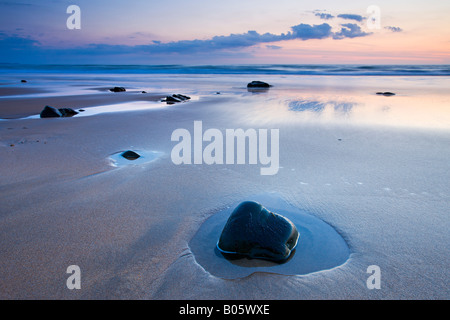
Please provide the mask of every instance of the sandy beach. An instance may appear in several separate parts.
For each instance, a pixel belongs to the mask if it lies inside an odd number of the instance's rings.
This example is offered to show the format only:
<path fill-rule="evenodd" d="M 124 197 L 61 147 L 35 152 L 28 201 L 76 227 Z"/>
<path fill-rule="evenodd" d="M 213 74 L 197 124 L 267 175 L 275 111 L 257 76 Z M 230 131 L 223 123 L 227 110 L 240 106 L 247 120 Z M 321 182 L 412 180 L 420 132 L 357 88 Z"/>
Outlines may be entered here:
<path fill-rule="evenodd" d="M 87 75 L 71 76 L 11 74 L 0 85 L 0 299 L 449 299 L 450 232 L 449 208 L 450 200 L 450 131 L 448 77 L 368 77 L 364 79 L 349 76 L 209 75 L 156 76 L 102 75 L 101 79 Z M 222 277 L 212 274 L 199 263 L 189 245 L 204 224 L 216 214 L 250 198 L 273 193 L 280 201 L 324 222 L 335 230 L 347 244 L 350 254 L 345 262 L 332 268 L 299 275 L 257 270 L 245 277 Z M 279 129 L 279 171 L 274 175 L 260 175 L 261 164 L 195 164 L 175 165 L 171 159 L 171 152 L 176 143 L 170 140 L 174 130 L 181 128 L 194 132 L 194 121 L 202 121 L 204 129 Z M 38 115 L 45 105 L 85 109 L 122 105 L 124 110 L 67 118 L 26 118 Z M 111 156 L 126 149 L 159 153 L 155 160 L 122 166 L 112 166 Z M 66 268 L 77 264 L 81 270 L 81 290 L 68 290 Z M 367 267 L 375 264 L 381 268 L 381 290 L 367 289 Z M 248 91 L 245 85 L 252 80 L 265 80 L 274 86 L 265 91 Z M 190 101 L 167 105 L 160 98 L 177 93 L 192 96 Z M 106 89 L 119 85 L 126 87 L 128 92 L 112 93 Z M 397 94 L 391 97 L 377 96 L 376 91 L 391 91 Z M 150 108 L 131 111 L 136 103 Z M 27 84 L 18 82 L 27 76 Z"/>

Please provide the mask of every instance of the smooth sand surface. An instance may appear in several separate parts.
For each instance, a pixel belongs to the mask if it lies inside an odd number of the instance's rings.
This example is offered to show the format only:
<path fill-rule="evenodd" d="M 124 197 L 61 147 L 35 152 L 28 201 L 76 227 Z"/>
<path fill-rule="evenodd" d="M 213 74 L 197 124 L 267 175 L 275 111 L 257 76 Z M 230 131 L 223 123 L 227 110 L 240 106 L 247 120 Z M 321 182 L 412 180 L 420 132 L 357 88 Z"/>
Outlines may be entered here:
<path fill-rule="evenodd" d="M 40 113 L 46 105 L 52 106 L 56 108 L 64 108 L 80 109 L 89 107 L 123 103 L 137 101 L 158 101 L 165 96 L 160 94 L 143 93 L 135 91 L 131 92 L 121 92 L 117 93 L 109 92 L 105 89 L 105 92 L 95 94 L 89 93 L 76 95 L 39 97 L 26 97 L 32 93 L 43 92 L 31 89 L 23 89 L 18 91 L 24 96 L 12 98 L 7 96 L 19 94 L 15 88 L 9 88 L 4 98 L 0 100 L 0 118 L 9 119 L 21 118 Z"/>
<path fill-rule="evenodd" d="M 20 119 L 0 121 L 0 299 L 355 299 L 449 299 L 449 182 L 450 136 L 448 130 L 366 125 L 305 119 L 301 114 L 282 109 L 289 117 L 270 117 L 265 105 L 284 106 L 272 93 L 277 93 L 275 88 L 262 96 L 236 90 L 236 94 L 204 95 L 198 100 L 151 110 L 99 114 L 94 116 L 53 119 Z M 335 268 L 304 275 L 284 275 L 260 272 L 238 279 L 226 279 L 213 275 L 197 263 L 189 244 L 204 222 L 214 214 L 248 197 L 275 191 L 283 200 L 332 226 L 345 240 L 352 252 L 347 262 Z M 275 176 L 260 176 L 260 165 L 173 165 L 170 156 L 174 144 L 169 137 L 176 128 L 192 130 L 194 120 L 202 120 L 204 128 L 276 128 L 280 129 L 280 170 Z M 164 155 L 152 162 L 122 167 L 111 167 L 109 156 L 127 149 L 159 151 Z M 80 265 L 82 276 L 82 290 L 68 290 L 66 285 L 68 265 Z M 366 285 L 369 265 L 378 265 L 382 271 L 381 290 L 369 290 Z M 3 117 L 27 114 L 32 110 L 31 105 L 18 103 L 15 111 L 3 111 Z M 52 99 L 39 98 L 34 110 L 39 111 L 44 104 L 52 104 Z M 105 101 L 122 98 L 106 94 Z M 383 103 L 396 107 L 392 101 Z"/>

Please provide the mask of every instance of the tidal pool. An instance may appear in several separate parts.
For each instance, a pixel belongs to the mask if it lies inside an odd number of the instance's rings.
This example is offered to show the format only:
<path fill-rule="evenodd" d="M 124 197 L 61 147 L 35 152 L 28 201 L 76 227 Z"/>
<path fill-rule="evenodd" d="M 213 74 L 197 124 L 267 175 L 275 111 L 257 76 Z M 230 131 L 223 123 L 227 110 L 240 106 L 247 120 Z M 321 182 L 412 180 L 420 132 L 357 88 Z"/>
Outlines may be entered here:
<path fill-rule="evenodd" d="M 243 278 L 257 272 L 264 272 L 288 275 L 303 275 L 340 266 L 347 261 L 350 255 L 350 250 L 345 241 L 337 231 L 330 225 L 308 213 L 285 202 L 278 194 L 265 194 L 244 199 L 215 214 L 204 222 L 189 243 L 190 249 L 197 263 L 213 276 L 228 279 Z M 244 258 L 232 260 L 225 258 L 216 245 L 223 229 L 231 213 L 239 203 L 248 200 L 259 202 L 269 210 L 284 216 L 294 223 L 300 234 L 297 246 L 288 259 L 282 263 L 265 260 Z"/>

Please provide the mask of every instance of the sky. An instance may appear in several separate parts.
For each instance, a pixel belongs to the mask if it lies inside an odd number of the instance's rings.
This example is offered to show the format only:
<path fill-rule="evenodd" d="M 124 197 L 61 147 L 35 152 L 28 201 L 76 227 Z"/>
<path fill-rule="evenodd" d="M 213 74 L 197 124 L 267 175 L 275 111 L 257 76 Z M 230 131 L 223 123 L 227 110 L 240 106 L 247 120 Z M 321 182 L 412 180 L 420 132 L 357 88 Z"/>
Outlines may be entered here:
<path fill-rule="evenodd" d="M 385 0 L 355 1 L 319 0 L 311 1 L 289 0 L 163 0 L 108 0 L 41 0 L 37 1 L 21 0 L 0 1 L 0 63 L 51 64 L 185 64 L 193 65 L 214 64 L 450 64 L 450 1 L 436 0 Z M 74 11 L 66 9 L 75 4 L 79 9 L 79 15 Z"/>

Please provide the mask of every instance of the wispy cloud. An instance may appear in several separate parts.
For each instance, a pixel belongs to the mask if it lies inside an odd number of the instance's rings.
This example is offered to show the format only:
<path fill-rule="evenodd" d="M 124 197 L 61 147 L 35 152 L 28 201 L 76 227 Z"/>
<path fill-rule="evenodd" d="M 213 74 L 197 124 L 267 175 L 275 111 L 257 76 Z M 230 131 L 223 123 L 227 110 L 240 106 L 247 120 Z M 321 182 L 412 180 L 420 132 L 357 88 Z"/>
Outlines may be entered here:
<path fill-rule="evenodd" d="M 350 20 L 354 20 L 360 22 L 364 20 L 365 18 L 363 16 L 355 14 L 340 14 L 336 16 L 339 18 Z"/>
<path fill-rule="evenodd" d="M 393 32 L 401 32 L 404 30 L 399 27 L 391 26 L 387 26 L 385 27 L 384 28 Z"/>
<path fill-rule="evenodd" d="M 320 18 L 320 19 L 327 20 L 333 19 L 335 17 L 332 14 L 317 12 L 316 11 L 315 16 L 316 16 Z"/>

